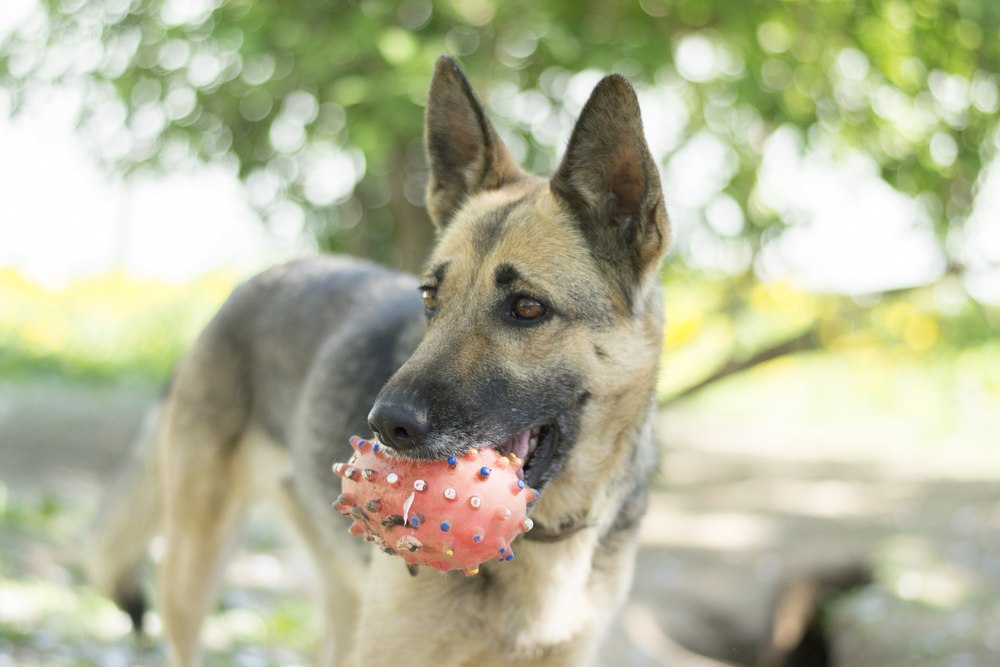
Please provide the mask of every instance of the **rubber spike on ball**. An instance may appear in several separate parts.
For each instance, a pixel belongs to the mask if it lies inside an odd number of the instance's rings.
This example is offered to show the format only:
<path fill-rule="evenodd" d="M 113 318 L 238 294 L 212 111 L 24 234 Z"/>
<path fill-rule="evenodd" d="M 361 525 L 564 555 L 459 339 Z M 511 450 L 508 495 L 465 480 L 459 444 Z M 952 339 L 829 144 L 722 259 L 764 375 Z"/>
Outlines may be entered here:
<path fill-rule="evenodd" d="M 441 460 L 412 460 L 394 456 L 375 441 L 351 438 L 353 453 L 351 460 L 333 465 L 333 473 L 342 479 L 342 493 L 337 502 L 337 510 L 352 517 L 351 534 L 362 533 L 383 551 L 401 556 L 409 564 L 424 565 L 441 570 L 460 570 L 471 576 L 479 572 L 481 564 L 490 560 L 511 560 L 510 544 L 531 526 L 527 513 L 528 502 L 536 495 L 519 478 L 521 463 L 516 456 L 503 454 L 489 447 L 477 447 Z"/>

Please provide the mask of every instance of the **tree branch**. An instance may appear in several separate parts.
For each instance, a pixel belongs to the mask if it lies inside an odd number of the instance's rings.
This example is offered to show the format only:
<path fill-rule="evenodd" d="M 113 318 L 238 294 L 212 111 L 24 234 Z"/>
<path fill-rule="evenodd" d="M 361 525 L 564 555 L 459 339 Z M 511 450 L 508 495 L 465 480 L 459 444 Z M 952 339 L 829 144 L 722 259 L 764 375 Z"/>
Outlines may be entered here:
<path fill-rule="evenodd" d="M 820 345 L 817 327 L 813 327 L 799 335 L 781 342 L 757 352 L 751 356 L 741 359 L 731 359 L 715 371 L 698 382 L 685 388 L 667 399 L 662 405 L 667 405 L 685 398 L 718 381 L 780 357 L 805 350 L 818 349 Z"/>

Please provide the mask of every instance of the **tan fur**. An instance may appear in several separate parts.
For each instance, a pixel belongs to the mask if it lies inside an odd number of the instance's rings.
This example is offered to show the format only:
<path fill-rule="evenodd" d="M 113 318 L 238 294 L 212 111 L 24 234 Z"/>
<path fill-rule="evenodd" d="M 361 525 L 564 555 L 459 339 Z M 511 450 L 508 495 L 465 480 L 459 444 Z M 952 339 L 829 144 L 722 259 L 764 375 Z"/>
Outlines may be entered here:
<path fill-rule="evenodd" d="M 326 624 L 318 664 L 358 667 L 542 667 L 587 665 L 631 583 L 646 482 L 655 455 L 651 419 L 663 318 L 657 270 L 669 235 L 657 176 L 642 135 L 635 94 L 620 76 L 602 80 L 581 116 L 562 167 L 551 182 L 517 169 L 454 61 L 442 58 L 435 73 L 427 122 L 428 153 L 432 169 L 427 205 L 440 232 L 423 280 L 436 290 L 436 309 L 424 328 L 412 279 L 341 259 L 306 262 L 267 273 L 237 290 L 185 357 L 147 445 L 157 453 L 130 478 L 158 490 L 166 549 L 159 573 L 160 606 L 173 667 L 199 664 L 198 631 L 215 595 L 221 568 L 252 502 L 267 498 L 280 506 L 317 562 Z M 531 513 L 538 531 L 552 540 L 518 539 L 513 563 L 486 562 L 478 579 L 424 569 L 414 578 L 396 556 L 366 552 L 328 507 L 337 493 L 328 470 L 350 433 L 359 431 L 358 410 L 394 397 L 449 391 L 468 405 L 491 371 L 505 387 L 530 388 L 551 380 L 566 414 L 516 417 L 532 406 L 498 405 L 483 415 L 476 404 L 462 428 L 520 419 L 553 418 L 568 430 L 560 464 Z M 121 557 L 109 546 L 129 532 L 149 536 L 124 520 L 99 524 L 95 561 L 103 588 L 113 595 L 135 570 L 136 549 Z M 551 318 L 527 329 L 498 312 L 514 291 L 539 298 L 551 306 Z M 459 451 L 470 444 L 439 424 L 433 451 Z M 486 404 L 504 395 L 506 389 L 484 394 Z M 510 428 L 520 433 L 534 423 L 511 422 Z M 516 272 L 513 285 L 498 278 Z"/>

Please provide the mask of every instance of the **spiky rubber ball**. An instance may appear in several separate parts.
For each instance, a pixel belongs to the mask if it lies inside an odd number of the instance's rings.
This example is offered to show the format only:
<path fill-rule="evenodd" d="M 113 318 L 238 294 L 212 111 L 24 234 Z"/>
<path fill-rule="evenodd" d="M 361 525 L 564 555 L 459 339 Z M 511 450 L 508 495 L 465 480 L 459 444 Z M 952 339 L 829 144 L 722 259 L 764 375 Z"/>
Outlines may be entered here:
<path fill-rule="evenodd" d="M 333 473 L 342 478 L 342 493 L 333 506 L 342 514 L 354 519 L 348 531 L 372 541 L 385 552 L 401 556 L 408 565 L 422 565 L 443 571 L 462 570 L 469 575 L 477 574 L 480 564 L 490 560 L 511 561 L 514 555 L 510 545 L 518 535 L 531 529 L 532 523 L 527 514 L 528 504 L 538 498 L 537 491 L 530 489 L 518 475 L 521 463 L 514 454 L 504 455 L 491 448 L 469 450 L 463 455 L 442 460 L 413 460 L 390 455 L 380 443 L 355 436 L 350 439 L 355 453 L 348 462 L 333 464 Z"/>

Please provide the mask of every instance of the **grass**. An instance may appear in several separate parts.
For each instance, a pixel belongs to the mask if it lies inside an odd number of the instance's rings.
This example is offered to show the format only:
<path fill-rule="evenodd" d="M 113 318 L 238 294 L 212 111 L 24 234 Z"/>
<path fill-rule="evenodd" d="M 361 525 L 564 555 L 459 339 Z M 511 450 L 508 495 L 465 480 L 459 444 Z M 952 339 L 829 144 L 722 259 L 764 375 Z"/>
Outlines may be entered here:
<path fill-rule="evenodd" d="M 79 543 L 94 510 L 90 503 L 72 503 L 55 495 L 12 493 L 0 482 L 0 651 L 0 665 L 14 664 L 51 666 L 157 664 L 164 662 L 157 615 L 146 618 L 151 637 L 141 642 L 132 636 L 127 618 L 114 605 L 87 584 L 79 560 Z M 309 665 L 310 655 L 319 633 L 314 606 L 302 592 L 260 586 L 253 588 L 243 583 L 238 594 L 231 593 L 224 597 L 217 612 L 206 622 L 205 635 L 210 664 L 252 667 L 259 665 Z M 282 559 L 277 546 L 266 551 L 254 541 L 245 546 L 244 556 L 252 568 L 255 558 Z"/>
<path fill-rule="evenodd" d="M 781 454 L 833 460 L 861 460 L 891 466 L 897 470 L 976 478 L 1000 469 L 1000 409 L 1000 383 L 995 381 L 997 345 L 989 345 L 959 354 L 957 363 L 945 355 L 924 360 L 863 349 L 812 353 L 775 361 L 712 386 L 673 408 L 684 419 L 709 421 L 724 429 L 728 425 L 761 433 L 774 432 L 782 443 L 797 438 L 809 445 L 798 452 L 785 451 Z M 730 439 L 731 448 L 761 447 L 760 439 L 747 437 Z"/>

